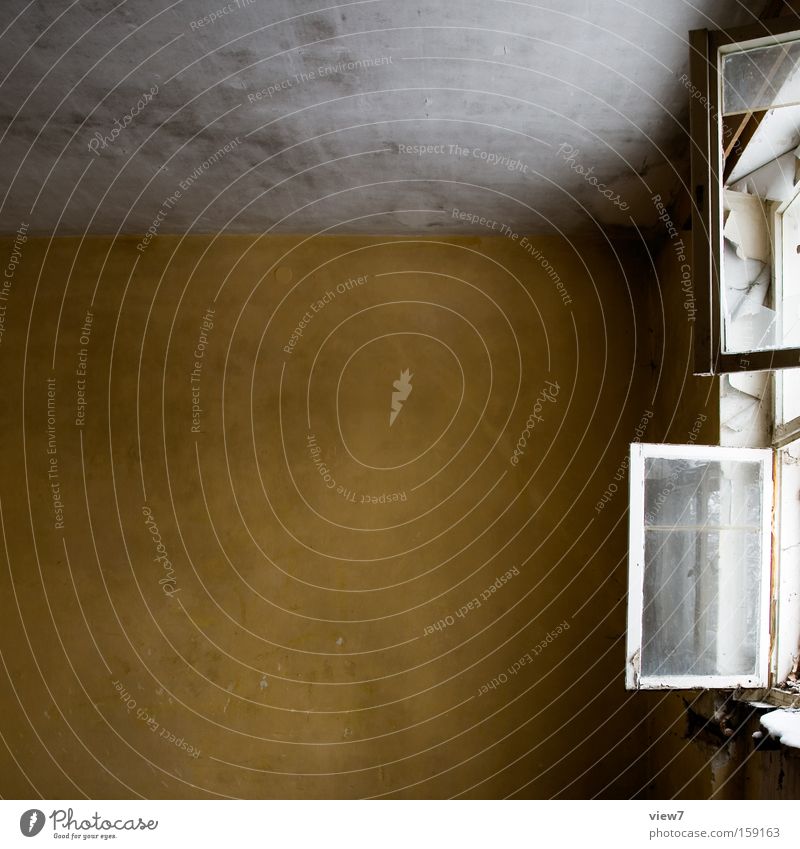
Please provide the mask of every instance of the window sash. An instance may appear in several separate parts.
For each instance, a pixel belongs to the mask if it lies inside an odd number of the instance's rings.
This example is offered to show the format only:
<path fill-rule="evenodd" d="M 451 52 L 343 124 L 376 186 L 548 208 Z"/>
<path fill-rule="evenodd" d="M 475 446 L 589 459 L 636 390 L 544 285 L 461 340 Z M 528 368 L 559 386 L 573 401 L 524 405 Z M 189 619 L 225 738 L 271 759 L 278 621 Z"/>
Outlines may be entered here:
<path fill-rule="evenodd" d="M 762 371 L 800 367 L 800 346 L 740 352 L 725 352 L 722 347 L 723 324 L 720 295 L 722 254 L 721 211 L 723 167 L 720 140 L 721 106 L 719 92 L 719 50 L 747 44 L 748 48 L 776 43 L 776 39 L 785 40 L 793 33 L 800 35 L 796 17 L 790 15 L 727 31 L 697 30 L 690 32 L 690 73 L 693 95 L 690 102 L 690 118 L 692 201 L 692 264 L 695 286 L 695 305 L 694 372 L 700 376 L 745 371 Z"/>
<path fill-rule="evenodd" d="M 772 565 L 773 468 L 773 453 L 771 449 L 753 449 L 710 446 L 633 443 L 631 447 L 630 465 L 628 614 L 626 658 L 626 688 L 631 689 L 691 689 L 747 687 L 765 687 L 769 677 L 771 581 Z M 643 633 L 645 560 L 645 462 L 648 458 L 718 461 L 731 460 L 759 462 L 762 472 L 760 595 L 758 618 L 758 653 L 755 672 L 751 674 L 721 675 L 696 674 L 680 675 L 641 675 L 641 660 Z"/>

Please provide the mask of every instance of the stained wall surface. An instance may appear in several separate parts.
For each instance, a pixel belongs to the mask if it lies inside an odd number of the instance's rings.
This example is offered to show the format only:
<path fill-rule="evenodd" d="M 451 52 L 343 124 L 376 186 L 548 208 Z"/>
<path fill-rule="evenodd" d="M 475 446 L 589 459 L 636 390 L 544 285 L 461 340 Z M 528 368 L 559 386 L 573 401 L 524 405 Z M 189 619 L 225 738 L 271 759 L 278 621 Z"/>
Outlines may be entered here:
<path fill-rule="evenodd" d="M 0 791 L 4 797 L 499 797 L 628 796 L 645 787 L 645 703 L 623 689 L 626 574 L 626 451 L 647 412 L 652 363 L 643 296 L 649 266 L 638 246 L 513 235 L 504 238 L 186 237 L 3 240 L 0 361 L 3 376 L 0 577 L 1 726 Z"/>

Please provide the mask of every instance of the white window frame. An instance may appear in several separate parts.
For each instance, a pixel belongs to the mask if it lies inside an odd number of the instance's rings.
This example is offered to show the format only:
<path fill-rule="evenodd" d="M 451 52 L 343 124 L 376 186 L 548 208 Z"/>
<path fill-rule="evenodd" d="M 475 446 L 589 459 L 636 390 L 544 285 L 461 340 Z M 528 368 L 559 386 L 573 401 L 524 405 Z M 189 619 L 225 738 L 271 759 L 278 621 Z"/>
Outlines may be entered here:
<path fill-rule="evenodd" d="M 767 687 L 770 665 L 770 610 L 772 599 L 773 546 L 772 539 L 774 500 L 773 466 L 774 456 L 772 449 L 737 448 L 716 446 L 633 443 L 631 447 L 629 471 L 630 494 L 629 511 L 629 566 L 626 662 L 626 687 L 633 690 L 646 689 L 722 689 Z M 656 458 L 718 461 L 739 460 L 762 463 L 762 545 L 761 584 L 759 619 L 759 650 L 756 673 L 749 675 L 711 675 L 641 676 L 642 623 L 644 608 L 645 530 L 645 459 Z"/>
<path fill-rule="evenodd" d="M 790 472 L 780 460 L 779 452 L 784 449 L 796 449 L 800 435 L 796 430 L 792 433 L 793 439 L 788 437 L 786 443 L 775 449 L 778 460 L 775 465 L 776 483 L 775 516 L 775 539 L 774 550 L 779 563 L 774 582 L 776 600 L 772 666 L 773 679 L 778 683 L 783 683 L 797 669 L 800 650 L 800 557 L 797 552 L 800 539 L 800 506 L 795 496 L 800 482 L 796 466 Z M 790 483 L 785 486 L 784 478 L 788 475 Z M 793 515 L 783 516 L 786 510 L 792 511 Z"/>

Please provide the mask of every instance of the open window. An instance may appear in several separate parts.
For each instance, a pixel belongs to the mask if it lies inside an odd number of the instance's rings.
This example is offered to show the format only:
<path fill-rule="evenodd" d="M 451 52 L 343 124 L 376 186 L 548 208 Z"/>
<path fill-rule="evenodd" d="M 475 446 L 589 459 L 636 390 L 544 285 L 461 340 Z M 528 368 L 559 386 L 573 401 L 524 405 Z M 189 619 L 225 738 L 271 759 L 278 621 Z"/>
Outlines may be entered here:
<path fill-rule="evenodd" d="M 800 37 L 796 18 L 773 20 L 728 32 L 702 30 L 691 32 L 691 114 L 693 209 L 693 265 L 697 307 L 694 372 L 701 374 L 795 368 L 800 366 Z"/>
<path fill-rule="evenodd" d="M 771 450 L 638 443 L 631 446 L 629 581 L 626 682 L 629 689 L 765 687 L 768 682 L 770 643 L 770 614 L 773 493 L 773 454 Z"/>

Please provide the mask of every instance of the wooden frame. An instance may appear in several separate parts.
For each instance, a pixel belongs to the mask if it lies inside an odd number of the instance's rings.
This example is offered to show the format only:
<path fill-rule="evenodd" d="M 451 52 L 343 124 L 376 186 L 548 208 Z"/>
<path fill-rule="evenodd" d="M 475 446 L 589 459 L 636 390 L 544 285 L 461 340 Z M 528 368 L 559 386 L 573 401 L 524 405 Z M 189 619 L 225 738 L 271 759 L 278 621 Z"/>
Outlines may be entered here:
<path fill-rule="evenodd" d="M 700 376 L 745 371 L 759 371 L 800 367 L 800 347 L 740 352 L 726 352 L 722 349 L 721 278 L 722 236 L 721 194 L 724 166 L 722 159 L 721 116 L 718 72 L 720 52 L 768 45 L 787 40 L 795 33 L 800 37 L 797 18 L 777 18 L 727 31 L 697 30 L 690 32 L 690 76 L 692 87 L 690 111 L 692 209 L 692 263 L 695 287 L 696 314 L 694 348 L 694 372 Z M 736 136 L 740 135 L 755 115 L 744 115 Z"/>
<path fill-rule="evenodd" d="M 794 464 L 785 465 L 782 459 L 782 449 L 794 447 L 800 440 L 800 416 L 775 428 L 772 441 L 775 457 L 774 467 L 775 491 L 773 547 L 773 603 L 774 607 L 772 644 L 773 652 L 770 672 L 772 686 L 781 685 L 791 674 L 796 674 L 800 655 L 800 556 L 797 551 L 800 540 L 800 514 L 797 508 L 796 494 L 800 486 L 800 469 Z"/>
<path fill-rule="evenodd" d="M 770 610 L 772 599 L 772 526 L 774 493 L 773 476 L 773 451 L 769 449 L 752 449 L 710 446 L 633 443 L 631 447 L 629 471 L 630 491 L 629 514 L 629 562 L 626 664 L 626 688 L 631 689 L 705 689 L 709 688 L 764 687 L 768 685 L 770 661 Z M 645 552 L 645 459 L 651 457 L 673 459 L 738 460 L 760 463 L 762 468 L 761 572 L 757 669 L 754 674 L 726 675 L 643 676 L 641 672 L 641 654 L 643 633 Z"/>

